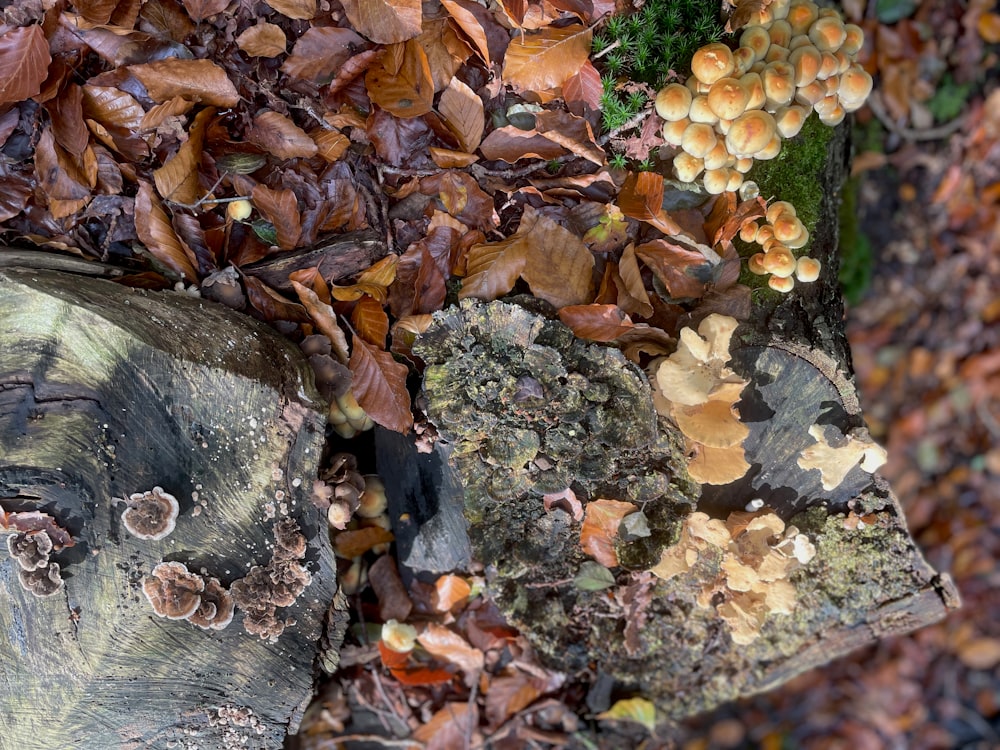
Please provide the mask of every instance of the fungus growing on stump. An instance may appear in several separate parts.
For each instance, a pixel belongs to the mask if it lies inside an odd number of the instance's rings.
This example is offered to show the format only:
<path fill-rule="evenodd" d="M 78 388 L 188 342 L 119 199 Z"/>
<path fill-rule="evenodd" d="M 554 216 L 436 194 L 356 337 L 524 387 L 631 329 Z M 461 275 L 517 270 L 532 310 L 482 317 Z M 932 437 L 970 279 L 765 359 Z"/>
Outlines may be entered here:
<path fill-rule="evenodd" d="M 12 534 L 7 537 L 7 547 L 10 554 L 18 563 L 21 569 L 25 571 L 34 571 L 49 564 L 49 555 L 53 548 L 53 542 L 47 534 L 41 531 L 21 532 Z"/>
<path fill-rule="evenodd" d="M 217 578 L 211 577 L 206 580 L 204 589 L 201 593 L 201 599 L 199 607 L 187 618 L 190 622 L 203 629 L 221 630 L 228 626 L 233 619 L 235 608 L 233 598 Z"/>
<path fill-rule="evenodd" d="M 201 594 L 205 588 L 205 581 L 199 576 L 190 572 L 183 563 L 173 562 L 162 562 L 153 568 L 150 575 L 143 580 L 142 586 L 143 592 L 156 614 L 162 617 L 175 620 L 186 619 L 197 611 L 201 603 Z"/>
<path fill-rule="evenodd" d="M 60 567 L 58 563 L 50 562 L 46 565 L 33 570 L 18 569 L 18 578 L 21 586 L 35 596 L 40 598 L 50 596 L 59 591 L 63 583 L 60 573 Z"/>
<path fill-rule="evenodd" d="M 126 529 L 137 538 L 145 540 L 161 540 L 173 532 L 179 512 L 179 504 L 175 497 L 156 485 L 151 491 L 132 494 L 126 502 L 128 506 L 122 514 L 122 520 Z"/>

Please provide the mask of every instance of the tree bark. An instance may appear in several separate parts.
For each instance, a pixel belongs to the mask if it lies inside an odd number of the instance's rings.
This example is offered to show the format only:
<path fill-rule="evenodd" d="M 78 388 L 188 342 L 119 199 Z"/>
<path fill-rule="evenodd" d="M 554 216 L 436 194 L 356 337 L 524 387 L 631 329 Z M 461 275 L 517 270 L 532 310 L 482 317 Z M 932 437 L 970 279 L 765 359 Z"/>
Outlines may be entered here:
<path fill-rule="evenodd" d="M 52 554 L 65 582 L 52 596 L 36 597 L 21 585 L 16 561 L 0 545 L 0 733 L 9 747 L 156 747 L 177 746 L 278 748 L 296 727 L 311 696 L 318 661 L 334 668 L 344 602 L 335 598 L 335 567 L 325 521 L 309 498 L 324 443 L 325 410 L 313 388 L 311 373 L 297 349 L 265 326 L 216 304 L 173 292 L 145 293 L 100 280 L 46 270 L 5 267 L 0 270 L 0 329 L 5 332 L 0 355 L 0 501 L 9 522 L 20 514 L 45 513 L 72 535 L 72 545 Z M 308 540 L 302 560 L 310 582 L 292 604 L 274 611 L 287 627 L 269 641 L 245 632 L 243 611 L 223 630 L 203 630 L 186 621 L 157 617 L 142 590 L 142 582 L 160 561 L 182 562 L 193 572 L 217 578 L 227 587 L 257 566 L 267 567 L 275 552 L 275 526 L 287 518 Z M 140 540 L 123 527 L 121 498 L 160 486 L 177 498 L 181 509 L 174 532 L 162 540 Z"/>

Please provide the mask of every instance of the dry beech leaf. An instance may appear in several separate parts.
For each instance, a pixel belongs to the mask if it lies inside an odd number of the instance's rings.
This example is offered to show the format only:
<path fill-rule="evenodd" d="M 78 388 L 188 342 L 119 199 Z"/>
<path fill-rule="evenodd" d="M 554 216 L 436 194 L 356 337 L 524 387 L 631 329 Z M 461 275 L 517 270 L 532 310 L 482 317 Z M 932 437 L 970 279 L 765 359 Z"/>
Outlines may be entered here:
<path fill-rule="evenodd" d="M 593 278 L 594 258 L 581 239 L 567 229 L 545 215 L 537 213 L 528 205 L 522 217 L 522 225 L 526 220 L 533 221 L 525 236 L 528 246 L 525 266 L 521 274 L 535 296 L 543 299 L 558 309 L 570 305 L 580 305 L 591 301 L 593 294 Z"/>
<path fill-rule="evenodd" d="M 198 201 L 201 196 L 199 184 L 199 174 L 205 130 L 215 111 L 213 108 L 205 108 L 197 114 L 190 128 L 188 140 L 183 143 L 175 154 L 164 163 L 162 167 L 154 170 L 153 175 L 157 190 L 164 199 L 180 203 L 192 204 Z"/>
<path fill-rule="evenodd" d="M 664 239 L 657 239 L 643 244 L 635 249 L 635 253 L 656 275 L 673 298 L 700 298 L 704 293 L 707 285 L 711 280 L 712 266 L 701 253 Z"/>
<path fill-rule="evenodd" d="M 469 249 L 467 260 L 467 275 L 463 282 L 459 295 L 461 299 L 472 297 L 488 301 L 494 300 L 510 291 L 519 277 L 526 263 L 526 249 L 521 237 L 516 233 L 510 237 L 495 243 L 476 244 Z"/>
<path fill-rule="evenodd" d="M 269 321 L 286 320 L 298 323 L 310 323 L 310 318 L 305 309 L 300 305 L 292 302 L 258 278 L 247 275 L 242 278 L 246 287 L 248 299 L 251 305 Z"/>
<path fill-rule="evenodd" d="M 51 118 L 53 135 L 60 146 L 77 156 L 81 155 L 89 143 L 90 139 L 90 133 L 83 118 L 83 91 L 78 85 L 70 83 L 62 90 L 61 94 L 46 104 L 46 108 Z"/>
<path fill-rule="evenodd" d="M 146 112 L 133 96 L 114 87 L 100 87 L 87 84 L 83 88 L 84 97 L 83 101 L 85 114 L 87 118 L 95 120 L 106 126 L 119 128 L 124 130 L 135 131 L 140 129 Z"/>
<path fill-rule="evenodd" d="M 356 335 L 352 339 L 353 350 L 348 364 L 353 374 L 352 390 L 358 402 L 375 423 L 387 428 L 404 434 L 409 432 L 413 422 L 410 404 L 410 397 L 406 387 L 407 367 L 395 361 L 390 353 L 376 348 Z"/>
<path fill-rule="evenodd" d="M 374 42 L 381 44 L 391 44 L 406 41 L 420 35 L 422 26 L 422 0 L 343 0 L 342 4 L 351 24 L 358 32 Z"/>
<path fill-rule="evenodd" d="M 515 37 L 508 46 L 504 60 L 503 77 L 518 93 L 543 91 L 560 87 L 571 77 L 577 74 L 588 59 L 591 50 L 592 28 L 576 25 L 563 27 L 547 27 L 535 33 Z"/>
<path fill-rule="evenodd" d="M 582 118 L 562 110 L 546 110 L 537 114 L 536 119 L 536 129 L 548 139 L 560 145 L 567 150 L 600 166 L 604 164 L 606 157 L 605 152 L 598 146 L 589 122 Z"/>
<path fill-rule="evenodd" d="M 422 33 L 416 38 L 426 53 L 433 77 L 435 91 L 439 92 L 446 88 L 458 70 L 471 54 L 467 44 L 461 40 L 449 19 L 443 17 L 430 21 L 425 21 Z"/>
<path fill-rule="evenodd" d="M 535 701 L 542 694 L 536 680 L 519 671 L 509 676 L 500 676 L 493 679 L 486 697 L 485 711 L 491 726 L 500 726 L 503 722 Z"/>
<path fill-rule="evenodd" d="M 363 554 L 378 544 L 383 544 L 393 541 L 394 537 L 391 532 L 376 526 L 340 532 L 334 536 L 333 542 L 336 553 L 345 558 L 352 559 Z M 388 556 L 383 556 L 389 560 Z"/>
<path fill-rule="evenodd" d="M 317 147 L 317 153 L 327 161 L 332 162 L 338 161 L 347 151 L 350 145 L 350 139 L 342 133 L 331 129 L 319 128 L 309 133 L 309 137 L 313 140 Z"/>
<path fill-rule="evenodd" d="M 619 526 L 623 518 L 636 510 L 636 506 L 629 502 L 604 499 L 597 499 L 586 504 L 584 519 L 581 529 L 580 543 L 584 552 L 609 569 L 618 565 L 618 559 L 612 543 L 617 538 Z"/>
<path fill-rule="evenodd" d="M 301 221 L 297 203 L 297 199 L 293 191 L 286 189 L 277 190 L 259 184 L 254 187 L 251 195 L 254 204 L 265 218 L 274 226 L 277 236 L 277 245 L 284 250 L 289 250 L 295 248 L 301 235 Z"/>
<path fill-rule="evenodd" d="M 321 85 L 329 83 L 351 56 L 354 49 L 364 47 L 365 40 L 350 28 L 329 27 L 311 27 L 297 39 L 291 53 L 281 66 L 281 71 L 293 77 L 314 82 Z"/>
<path fill-rule="evenodd" d="M 349 359 L 347 340 L 345 335 L 337 321 L 335 313 L 330 305 L 322 301 L 314 290 L 296 280 L 291 280 L 291 284 L 317 329 L 329 339 L 333 352 L 342 364 L 347 364 Z"/>
<path fill-rule="evenodd" d="M 151 99 L 157 102 L 163 102 L 177 95 L 197 102 L 222 108 L 234 107 L 240 100 L 237 90 L 223 68 L 208 60 L 185 60 L 169 58 L 149 63 L 129 66 L 127 70 L 138 79 L 146 89 Z"/>
<path fill-rule="evenodd" d="M 380 302 L 368 295 L 363 295 L 356 303 L 351 313 L 351 323 L 358 335 L 380 349 L 385 349 L 389 325 L 388 317 Z"/>
<path fill-rule="evenodd" d="M 479 714 L 477 704 L 466 701 L 453 701 L 446 704 L 431 717 L 429 721 L 415 729 L 411 738 L 423 744 L 424 750 L 446 750 L 467 746 L 466 737 L 473 734 L 473 730 L 479 724 Z"/>
<path fill-rule="evenodd" d="M 23 101 L 37 95 L 48 74 L 48 68 L 51 61 L 49 44 L 40 25 L 8 28 L 0 35 L 0 104 Z"/>
<path fill-rule="evenodd" d="M 463 637 L 444 626 L 430 621 L 417 638 L 422 647 L 434 656 L 457 666 L 465 676 L 466 684 L 472 686 L 484 666 L 484 656 L 482 651 L 471 646 Z"/>
<path fill-rule="evenodd" d="M 283 30 L 278 26 L 272 23 L 262 22 L 248 28 L 236 38 L 237 44 L 242 51 L 251 56 L 268 57 L 274 57 L 285 52 L 287 40 Z"/>
<path fill-rule="evenodd" d="M 534 129 L 524 130 L 512 125 L 493 129 L 480 144 L 480 151 L 487 160 L 501 160 L 510 163 L 526 158 L 550 160 L 567 154 L 565 149 Z"/>
<path fill-rule="evenodd" d="M 474 48 L 479 54 L 482 60 L 488 65 L 492 62 L 486 33 L 482 25 L 471 11 L 454 0 L 441 0 L 441 3 L 472 43 Z"/>
<path fill-rule="evenodd" d="M 169 117 L 176 117 L 185 114 L 195 106 L 195 102 L 179 97 L 174 97 L 164 102 L 153 106 L 142 116 L 140 130 L 153 130 L 165 122 Z"/>
<path fill-rule="evenodd" d="M 566 80 L 562 87 L 563 96 L 566 102 L 567 108 L 574 114 L 583 117 L 586 113 L 585 106 L 594 112 L 601 111 L 600 103 L 603 92 L 603 86 L 600 73 L 588 59 L 577 73 Z"/>
<path fill-rule="evenodd" d="M 410 40 L 386 54 L 378 64 L 369 68 L 366 74 L 365 81 L 371 101 L 398 118 L 415 118 L 431 111 L 434 94 L 434 84 L 426 54 L 417 40 Z M 399 66 L 394 65 L 394 55 L 402 50 Z"/>
<path fill-rule="evenodd" d="M 256 145 L 280 159 L 309 158 L 317 153 L 318 147 L 308 134 L 283 115 L 272 110 L 268 110 L 256 116 L 247 135 L 247 141 Z"/>
<path fill-rule="evenodd" d="M 164 209 L 152 186 L 147 182 L 140 180 L 135 200 L 135 226 L 139 238 L 150 252 L 162 263 L 174 272 L 189 282 L 196 282 L 198 278 L 195 268 L 195 259 L 188 254 L 175 233 Z"/>
<path fill-rule="evenodd" d="M 188 13 L 194 21 L 199 22 L 222 12 L 230 4 L 231 0 L 183 0 L 184 6 Z"/>
<path fill-rule="evenodd" d="M 478 161 L 479 156 L 472 154 L 430 146 L 429 150 L 432 161 L 439 167 L 443 169 L 462 169 Z"/>
<path fill-rule="evenodd" d="M 624 215 L 649 223 L 667 235 L 682 235 L 684 230 L 666 212 L 662 206 L 664 187 L 663 179 L 659 174 L 652 172 L 630 173 L 622 187 L 618 200 L 618 204 Z"/>
<path fill-rule="evenodd" d="M 316 15 L 317 7 L 317 0 L 265 0 L 268 5 L 275 10 L 292 19 L 305 20 L 311 19 Z"/>
<path fill-rule="evenodd" d="M 457 78 L 452 78 L 446 89 L 442 93 L 439 100 L 438 110 L 445 120 L 449 128 L 455 135 L 463 151 L 471 154 L 481 143 L 485 122 L 483 102 L 471 88 Z"/>
<path fill-rule="evenodd" d="M 618 290 L 618 300 L 619 306 L 628 313 L 635 313 L 645 318 L 651 317 L 653 313 L 653 308 L 644 285 L 633 245 L 629 244 L 623 252 L 618 267 L 618 274 L 623 284 Z"/>
<path fill-rule="evenodd" d="M 634 327 L 634 325 L 627 315 L 616 305 L 606 304 L 591 304 L 567 306 L 559 310 L 558 314 L 561 321 L 572 329 L 574 334 L 578 337 L 600 342 L 608 342 L 614 340 Z"/>
<path fill-rule="evenodd" d="M 413 604 L 401 579 L 393 555 L 381 555 L 371 566 L 369 570 L 369 580 L 374 590 L 379 603 L 379 617 L 385 622 L 396 620 L 405 621 L 413 608 Z"/>
<path fill-rule="evenodd" d="M 459 576 L 451 574 L 446 574 L 438 578 L 434 585 L 433 606 L 439 612 L 448 612 L 458 604 L 467 601 L 471 591 L 471 587 L 465 579 Z"/>

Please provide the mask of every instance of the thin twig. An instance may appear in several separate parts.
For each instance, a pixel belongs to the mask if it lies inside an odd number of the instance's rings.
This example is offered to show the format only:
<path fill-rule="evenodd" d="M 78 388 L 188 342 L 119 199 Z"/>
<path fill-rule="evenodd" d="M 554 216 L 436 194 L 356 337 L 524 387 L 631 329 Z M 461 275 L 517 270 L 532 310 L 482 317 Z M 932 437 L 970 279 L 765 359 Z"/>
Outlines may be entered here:
<path fill-rule="evenodd" d="M 166 198 L 166 202 L 174 206 L 191 210 L 197 209 L 206 203 L 227 203 L 247 199 L 243 196 L 238 196 L 230 198 L 211 198 L 212 194 L 221 184 L 228 173 L 223 172 L 213 186 L 207 191 L 205 195 L 193 204 L 188 204 Z"/>
<path fill-rule="evenodd" d="M 616 40 L 606 48 L 600 52 L 592 55 L 591 59 L 594 60 L 600 59 L 602 57 L 620 46 L 621 46 L 621 40 Z"/>
<path fill-rule="evenodd" d="M 599 146 L 604 146 L 612 139 L 623 133 L 638 127 L 650 114 L 650 110 L 645 108 L 632 117 L 622 125 L 600 137 L 597 142 Z"/>
<path fill-rule="evenodd" d="M 341 735 L 330 739 L 331 747 L 335 748 L 346 742 L 372 742 L 387 747 L 412 747 L 421 748 L 425 747 L 424 743 L 415 740 L 407 739 L 396 739 L 386 738 L 379 735 L 369 734 L 350 734 L 346 735 Z"/>
<path fill-rule="evenodd" d="M 938 127 L 926 129 L 919 129 L 907 128 L 897 124 L 892 118 L 882 101 L 878 92 L 874 92 L 866 102 L 877 118 L 887 129 L 905 140 L 913 142 L 939 140 L 947 137 L 955 133 L 965 125 L 967 118 L 967 113 L 963 113 L 954 119 Z"/>

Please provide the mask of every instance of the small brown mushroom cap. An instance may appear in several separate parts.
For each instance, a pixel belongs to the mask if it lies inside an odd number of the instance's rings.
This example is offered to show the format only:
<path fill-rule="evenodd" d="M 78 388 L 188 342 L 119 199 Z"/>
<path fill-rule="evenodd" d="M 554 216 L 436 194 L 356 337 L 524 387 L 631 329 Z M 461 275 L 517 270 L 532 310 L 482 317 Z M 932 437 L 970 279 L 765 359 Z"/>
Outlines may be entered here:
<path fill-rule="evenodd" d="M 724 77 L 731 75 L 735 68 L 735 62 L 732 52 L 728 46 L 720 42 L 708 44 L 696 51 L 692 58 L 691 67 L 693 75 L 702 83 L 711 84 Z"/>
<path fill-rule="evenodd" d="M 734 68 L 733 77 L 739 77 L 748 72 L 756 60 L 756 54 L 751 47 L 741 46 L 733 51 L 734 59 Z"/>
<path fill-rule="evenodd" d="M 817 80 L 805 86 L 796 89 L 794 100 L 797 103 L 810 108 L 814 107 L 816 103 L 823 99 L 827 95 L 825 87 L 822 81 Z"/>
<path fill-rule="evenodd" d="M 671 83 L 658 91 L 655 100 L 655 108 L 658 115 L 665 120 L 669 122 L 680 120 L 687 117 L 692 99 L 692 93 L 686 86 L 676 83 Z"/>
<path fill-rule="evenodd" d="M 767 272 L 763 265 L 763 261 L 765 254 L 761 252 L 758 252 L 750 257 L 748 261 L 748 271 L 757 275 L 766 275 Z"/>
<path fill-rule="evenodd" d="M 46 565 L 33 570 L 18 569 L 18 576 L 21 587 L 37 597 L 42 598 L 53 595 L 61 589 L 64 581 L 61 577 L 59 563 L 50 562 Z"/>
<path fill-rule="evenodd" d="M 711 108 L 708 103 L 707 95 L 697 95 L 692 100 L 691 107 L 689 113 L 689 118 L 692 122 L 713 125 L 718 121 L 718 117 Z"/>
<path fill-rule="evenodd" d="M 20 569 L 27 571 L 34 571 L 49 564 L 49 555 L 53 548 L 52 539 L 43 531 L 36 531 L 32 532 L 17 532 L 7 536 L 7 546 L 10 556 L 17 561 Z"/>
<path fill-rule="evenodd" d="M 827 96 L 835 95 L 839 95 L 841 80 L 840 75 L 832 75 L 823 82 Z"/>
<path fill-rule="evenodd" d="M 806 86 L 817 79 L 823 60 L 822 55 L 814 46 L 802 46 L 790 52 L 788 62 L 792 65 L 794 72 L 794 83 L 796 87 Z"/>
<path fill-rule="evenodd" d="M 790 52 L 791 52 L 802 47 L 808 47 L 815 48 L 808 36 L 809 35 L 803 33 L 793 36 L 788 46 Z"/>
<path fill-rule="evenodd" d="M 768 286 L 772 289 L 781 293 L 788 293 L 793 290 L 795 283 L 793 276 L 783 277 L 773 275 L 768 278 Z"/>
<path fill-rule="evenodd" d="M 792 3 L 789 7 L 788 13 L 785 20 L 790 24 L 793 34 L 806 34 L 812 25 L 818 18 L 818 9 L 817 5 L 809 0 L 803 0 L 801 1 Z"/>
<path fill-rule="evenodd" d="M 760 110 L 750 110 L 734 120 L 726 137 L 726 145 L 728 150 L 737 157 L 743 157 L 754 156 L 758 151 L 766 146 L 777 131 L 776 124 L 771 114 Z"/>
<path fill-rule="evenodd" d="M 702 178 L 705 189 L 710 195 L 719 195 L 726 191 L 729 178 L 728 170 L 724 168 L 720 169 L 706 170 Z"/>
<path fill-rule="evenodd" d="M 201 594 L 205 587 L 205 582 L 201 577 L 188 571 L 184 564 L 175 562 L 162 562 L 153 568 L 150 575 L 145 578 L 142 584 L 143 592 L 156 614 L 167 619 L 184 619 L 189 617 L 199 608 L 201 601 Z"/>
<path fill-rule="evenodd" d="M 760 160 L 769 160 L 777 157 L 781 150 L 782 144 L 782 140 L 779 134 L 776 132 L 772 138 L 765 147 L 755 153 L 753 158 Z"/>
<path fill-rule="evenodd" d="M 820 121 L 827 126 L 833 127 L 841 123 L 846 118 L 846 110 L 838 103 L 834 108 L 825 114 L 820 114 Z"/>
<path fill-rule="evenodd" d="M 752 72 L 744 75 L 740 79 L 744 86 L 748 94 L 747 110 L 760 109 L 765 105 L 766 98 L 760 73 Z"/>
<path fill-rule="evenodd" d="M 741 80 L 735 78 L 727 77 L 720 79 L 713 84 L 707 95 L 707 102 L 709 107 L 718 118 L 731 120 L 736 118 L 746 110 L 749 99 L 749 93 Z"/>
<path fill-rule="evenodd" d="M 729 153 L 725 146 L 724 142 L 720 140 L 712 150 L 704 158 L 704 162 L 705 168 L 711 170 L 725 168 L 731 166 L 735 161 L 734 157 Z"/>
<path fill-rule="evenodd" d="M 755 239 L 758 244 L 763 246 L 769 240 L 773 239 L 774 235 L 773 227 L 770 223 L 766 223 L 759 227 Z"/>
<path fill-rule="evenodd" d="M 685 130 L 681 146 L 685 152 L 697 158 L 702 159 L 714 149 L 717 143 L 715 131 L 709 124 L 696 122 L 692 122 Z"/>
<path fill-rule="evenodd" d="M 798 281 L 806 283 L 817 281 L 821 270 L 821 262 L 815 259 L 807 256 L 802 256 L 797 260 L 796 265 L 795 276 Z"/>
<path fill-rule="evenodd" d="M 767 207 L 765 217 L 768 222 L 773 223 L 782 213 L 787 213 L 793 216 L 798 215 L 793 204 L 787 201 L 778 200 L 773 202 Z"/>
<path fill-rule="evenodd" d="M 736 170 L 731 168 L 727 169 L 728 175 L 728 181 L 726 187 L 726 192 L 735 192 L 739 190 L 744 183 L 744 178 L 742 174 Z"/>
<path fill-rule="evenodd" d="M 206 580 L 199 607 L 187 619 L 192 623 L 203 629 L 222 630 L 230 624 L 233 618 L 235 609 L 233 598 L 217 578 L 211 577 Z"/>
<path fill-rule="evenodd" d="M 763 60 L 771 43 L 771 38 L 766 28 L 758 25 L 747 26 L 741 35 L 739 41 L 739 46 L 749 48 L 754 51 L 755 61 Z"/>
<path fill-rule="evenodd" d="M 820 81 L 824 81 L 833 76 L 837 75 L 840 67 L 840 61 L 835 54 L 828 52 L 822 52 L 822 63 L 817 78 Z"/>
<path fill-rule="evenodd" d="M 788 21 L 784 19 L 780 19 L 772 22 L 768 28 L 768 34 L 772 45 L 778 45 L 784 47 L 788 47 L 793 35 L 791 26 Z"/>
<path fill-rule="evenodd" d="M 846 40 L 846 32 L 843 21 L 837 16 L 826 16 L 820 15 L 809 28 L 809 37 L 820 51 L 837 52 Z"/>
<path fill-rule="evenodd" d="M 801 232 L 798 236 L 788 240 L 785 244 L 791 249 L 799 249 L 808 244 L 810 236 L 808 230 L 805 226 L 802 226 Z"/>
<path fill-rule="evenodd" d="M 678 180 L 682 182 L 689 183 L 693 182 L 705 167 L 702 159 L 695 157 L 685 152 L 681 152 L 674 157 L 673 164 L 674 170 Z"/>
<path fill-rule="evenodd" d="M 788 213 L 783 213 L 776 217 L 772 225 L 775 239 L 783 242 L 798 237 L 804 227 L 800 220 L 795 216 Z"/>
<path fill-rule="evenodd" d="M 768 64 L 764 69 L 761 76 L 766 97 L 765 108 L 771 112 L 790 103 L 795 95 L 795 69 L 789 62 L 775 61 Z"/>
<path fill-rule="evenodd" d="M 791 105 L 779 109 L 775 114 L 776 125 L 781 136 L 786 139 L 792 138 L 800 132 L 809 115 L 809 111 L 804 107 L 800 105 Z"/>
<path fill-rule="evenodd" d="M 840 77 L 840 84 L 838 90 L 838 95 L 845 110 L 852 111 L 860 107 L 870 94 L 873 83 L 872 78 L 859 64 L 852 64 Z"/>
<path fill-rule="evenodd" d="M 766 63 L 779 62 L 787 62 L 790 52 L 790 50 L 786 47 L 778 45 L 772 45 L 765 56 L 764 61 Z"/>
<path fill-rule="evenodd" d="M 759 226 L 755 221 L 746 221 L 740 228 L 739 236 L 742 241 L 749 243 L 751 243 L 755 241 Z"/>
<path fill-rule="evenodd" d="M 769 273 L 782 278 L 791 276 L 794 272 L 796 267 L 796 260 L 794 256 L 788 248 L 783 246 L 776 246 L 766 252 L 762 261 L 763 268 Z"/>
<path fill-rule="evenodd" d="M 820 117 L 822 119 L 831 116 L 837 108 L 841 106 L 837 95 L 830 95 L 825 97 L 815 104 L 813 108 Z"/>
<path fill-rule="evenodd" d="M 669 145 L 677 147 L 681 146 L 684 131 L 690 123 L 689 119 L 685 118 L 677 121 L 665 123 L 661 130 L 661 134 L 664 139 Z"/>
<path fill-rule="evenodd" d="M 855 24 L 848 23 L 844 25 L 845 35 L 845 40 L 840 50 L 851 56 L 856 56 L 863 46 L 865 38 L 863 29 Z"/>
<path fill-rule="evenodd" d="M 147 492 L 131 494 L 127 502 L 128 506 L 122 514 L 122 521 L 127 530 L 139 539 L 150 540 L 157 540 L 165 538 L 174 530 L 179 512 L 179 504 L 175 497 L 158 486 Z"/>

